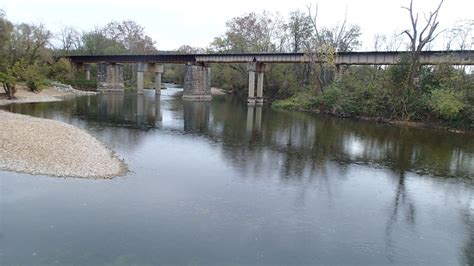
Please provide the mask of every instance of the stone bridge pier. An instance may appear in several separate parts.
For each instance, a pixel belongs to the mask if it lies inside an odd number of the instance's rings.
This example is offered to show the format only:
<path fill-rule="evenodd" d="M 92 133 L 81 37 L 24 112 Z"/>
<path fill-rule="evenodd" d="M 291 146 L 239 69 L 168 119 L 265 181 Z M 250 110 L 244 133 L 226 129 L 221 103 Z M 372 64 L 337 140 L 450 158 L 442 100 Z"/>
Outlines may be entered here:
<path fill-rule="evenodd" d="M 253 62 L 248 64 L 249 81 L 248 90 L 248 105 L 263 105 L 263 86 L 264 78 L 265 64 L 261 63 L 253 63 Z M 255 96 L 255 73 L 257 73 L 257 87 L 256 98 Z"/>
<path fill-rule="evenodd" d="M 113 63 L 98 63 L 97 68 L 97 91 L 101 92 L 116 91 L 123 92 L 124 90 L 123 68 L 123 64 Z"/>
<path fill-rule="evenodd" d="M 188 63 L 186 64 L 183 90 L 183 100 L 193 100 L 204 101 L 211 100 L 212 96 L 211 95 L 211 73 L 210 68 L 208 64 L 194 64 Z"/>

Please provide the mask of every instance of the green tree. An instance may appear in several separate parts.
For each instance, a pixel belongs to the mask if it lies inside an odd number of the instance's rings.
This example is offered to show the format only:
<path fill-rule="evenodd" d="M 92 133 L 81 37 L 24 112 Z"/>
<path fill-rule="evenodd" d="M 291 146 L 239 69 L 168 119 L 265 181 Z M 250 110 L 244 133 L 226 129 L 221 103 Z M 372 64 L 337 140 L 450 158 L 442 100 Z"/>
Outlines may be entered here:
<path fill-rule="evenodd" d="M 150 37 L 145 34 L 145 28 L 133 21 L 127 20 L 129 21 L 122 21 L 118 22 L 116 21 L 108 23 L 103 29 L 104 35 L 109 39 L 121 44 L 129 53 L 140 54 L 144 54 L 156 52 L 155 46 L 155 41 Z"/>
<path fill-rule="evenodd" d="M 307 43 L 311 40 L 313 32 L 313 27 L 311 22 L 311 18 L 306 14 L 298 10 L 290 13 L 289 21 L 287 25 L 291 39 L 292 48 L 292 52 L 296 53 L 304 51 L 306 47 L 308 47 L 309 43 Z"/>
<path fill-rule="evenodd" d="M 91 55 L 117 54 L 125 53 L 126 49 L 124 45 L 115 40 L 110 39 L 106 36 L 102 30 L 98 28 L 86 33 L 82 35 L 83 48 L 84 52 Z"/>

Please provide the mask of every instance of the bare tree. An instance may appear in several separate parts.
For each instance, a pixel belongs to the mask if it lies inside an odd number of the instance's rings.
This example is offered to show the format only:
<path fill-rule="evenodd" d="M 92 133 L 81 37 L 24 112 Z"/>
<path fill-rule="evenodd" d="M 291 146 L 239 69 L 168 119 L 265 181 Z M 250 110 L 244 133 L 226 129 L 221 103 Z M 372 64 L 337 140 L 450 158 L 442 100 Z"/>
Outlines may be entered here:
<path fill-rule="evenodd" d="M 312 43 L 318 46 L 325 44 L 333 46 L 336 52 L 345 52 L 350 51 L 360 46 L 359 38 L 361 34 L 360 26 L 356 25 L 351 25 L 347 23 L 347 12 L 345 13 L 343 21 L 331 28 L 324 27 L 320 27 L 317 22 L 318 10 L 318 5 L 315 6 L 314 15 L 310 4 L 307 8 L 308 8 L 308 15 L 312 24 L 314 33 L 315 41 Z"/>
<path fill-rule="evenodd" d="M 406 30 L 402 32 L 409 37 L 410 43 L 410 47 L 411 57 L 410 66 L 406 82 L 407 85 L 417 87 L 418 85 L 418 77 L 421 66 L 419 61 L 422 50 L 437 37 L 440 33 L 435 34 L 439 24 L 438 18 L 439 12 L 444 0 L 441 0 L 437 7 L 434 11 L 430 12 L 429 15 L 424 14 L 425 24 L 420 30 L 419 25 L 419 14 L 413 10 L 413 0 L 411 0 L 409 7 L 401 7 L 408 11 L 410 16 L 411 26 L 411 30 Z"/>
<path fill-rule="evenodd" d="M 318 5 L 315 6 L 313 14 L 312 5 L 307 6 L 308 12 L 308 16 L 311 22 L 313 31 L 312 40 L 308 45 L 307 49 L 307 53 L 310 59 L 319 89 L 322 91 L 324 87 L 330 83 L 333 79 L 335 71 L 341 71 L 341 68 L 336 68 L 335 61 L 337 51 L 338 52 L 345 52 L 350 51 L 360 46 L 359 38 L 361 34 L 360 27 L 356 25 L 349 25 L 347 22 L 347 13 L 346 13 L 342 22 L 331 28 L 324 27 L 320 27 L 317 20 L 318 18 Z"/>
<path fill-rule="evenodd" d="M 456 45 L 456 49 L 464 51 L 465 50 L 471 50 L 474 44 L 474 20 L 465 20 L 457 23 L 450 31 L 454 37 L 454 41 Z"/>
<path fill-rule="evenodd" d="M 374 51 L 378 51 L 382 49 L 382 46 L 386 43 L 387 39 L 385 35 L 381 34 L 375 34 L 374 37 Z"/>
<path fill-rule="evenodd" d="M 390 38 L 386 44 L 385 50 L 388 51 L 397 51 L 399 50 L 401 45 L 402 45 L 402 41 L 401 39 L 402 37 L 400 33 L 394 32 L 393 33 Z"/>
<path fill-rule="evenodd" d="M 64 51 L 77 50 L 81 48 L 82 46 L 82 40 L 81 33 L 72 27 L 66 26 L 67 27 L 63 27 L 57 35 L 57 40 L 58 38 L 61 43 L 61 49 Z"/>

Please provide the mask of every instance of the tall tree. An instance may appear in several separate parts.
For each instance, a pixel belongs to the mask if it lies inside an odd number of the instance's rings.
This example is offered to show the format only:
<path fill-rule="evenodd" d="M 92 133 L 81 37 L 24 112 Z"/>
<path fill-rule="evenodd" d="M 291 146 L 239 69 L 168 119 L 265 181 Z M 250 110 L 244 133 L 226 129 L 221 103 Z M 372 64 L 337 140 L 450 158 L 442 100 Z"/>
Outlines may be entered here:
<path fill-rule="evenodd" d="M 275 45 L 272 44 L 271 33 L 271 26 L 272 20 L 267 14 L 258 15 L 254 13 L 250 13 L 241 17 L 235 17 L 226 23 L 227 30 L 225 34 L 222 36 L 215 38 L 211 46 L 215 50 L 219 51 L 236 52 L 270 52 L 275 49 Z"/>
<path fill-rule="evenodd" d="M 22 23 L 15 26 L 13 31 L 12 38 L 10 44 L 10 49 L 11 63 L 18 62 L 16 61 L 23 60 L 27 64 L 32 64 L 36 61 L 42 59 L 43 61 L 47 61 L 47 57 L 49 57 L 49 49 L 46 48 L 53 34 L 48 30 L 41 24 L 37 25 Z"/>
<path fill-rule="evenodd" d="M 8 21 L 5 17 L 5 13 L 4 11 L 0 9 L 0 71 L 5 71 L 5 70 L 7 66 L 7 62 L 9 43 L 11 39 L 11 35 L 13 28 L 13 27 L 12 23 Z"/>
<path fill-rule="evenodd" d="M 61 45 L 59 49 L 65 52 L 68 52 L 74 50 L 80 50 L 83 46 L 81 33 L 74 28 L 69 26 L 67 26 L 62 28 L 56 37 L 61 43 Z"/>
<path fill-rule="evenodd" d="M 409 7 L 401 7 L 408 10 L 412 29 L 403 31 L 409 38 L 410 42 L 410 49 L 411 55 L 410 62 L 410 66 L 406 81 L 406 85 L 414 87 L 418 87 L 419 74 L 421 67 L 421 65 L 419 61 L 422 50 L 438 36 L 440 32 L 436 33 L 439 23 L 438 19 L 439 11 L 443 3 L 443 0 L 440 1 L 436 9 L 428 14 L 424 14 L 425 23 L 420 28 L 419 19 L 419 13 L 414 10 L 413 5 L 413 0 L 411 0 Z"/>
<path fill-rule="evenodd" d="M 313 28 L 312 38 L 307 48 L 307 52 L 311 60 L 314 74 L 312 76 L 316 77 L 316 90 L 323 91 L 325 86 L 332 82 L 336 70 L 335 61 L 335 54 L 338 52 L 345 52 L 350 51 L 358 47 L 360 44 L 359 38 L 361 34 L 360 26 L 356 25 L 348 24 L 346 14 L 343 21 L 332 27 L 320 27 L 318 20 L 318 7 L 316 4 L 314 11 L 310 4 L 308 7 L 308 15 L 310 18 Z"/>
<path fill-rule="evenodd" d="M 4 11 L 0 9 L 0 81 L 5 92 L 10 99 L 14 98 L 16 90 L 16 78 L 12 75 L 8 58 L 10 57 L 9 52 L 12 30 L 13 32 L 13 24 L 6 19 Z"/>
<path fill-rule="evenodd" d="M 292 51 L 296 53 L 301 52 L 304 48 L 308 46 L 307 42 L 309 42 L 312 36 L 313 32 L 313 26 L 311 22 L 311 18 L 306 14 L 298 10 L 297 11 L 291 12 L 289 18 L 288 27 L 289 33 L 291 37 Z"/>
<path fill-rule="evenodd" d="M 122 44 L 115 40 L 109 39 L 103 32 L 99 27 L 93 30 L 82 35 L 83 49 L 87 54 L 93 55 L 97 55 L 117 53 L 125 53 L 126 49 Z"/>
<path fill-rule="evenodd" d="M 152 38 L 146 35 L 144 27 L 140 25 L 133 21 L 123 21 L 119 22 L 115 21 L 106 25 L 103 30 L 106 37 L 112 40 L 116 41 L 121 44 L 131 53 L 144 53 L 142 54 L 150 53 L 156 51 L 155 46 L 154 48 L 155 43 Z"/>

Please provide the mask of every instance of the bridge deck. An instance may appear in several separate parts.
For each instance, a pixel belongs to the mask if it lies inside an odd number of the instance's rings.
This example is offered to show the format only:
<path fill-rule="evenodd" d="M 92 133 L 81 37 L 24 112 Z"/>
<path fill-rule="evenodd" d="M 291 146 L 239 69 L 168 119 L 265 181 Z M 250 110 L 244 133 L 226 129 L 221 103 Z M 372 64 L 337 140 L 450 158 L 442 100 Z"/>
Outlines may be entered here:
<path fill-rule="evenodd" d="M 303 53 L 248 53 L 244 54 L 163 54 L 141 55 L 79 55 L 61 56 L 69 59 L 75 63 L 97 63 L 101 62 L 118 63 L 137 63 L 137 62 L 166 64 L 177 63 L 246 63 L 250 62 L 271 63 L 296 63 L 325 62 L 324 57 L 313 56 Z M 401 58 L 410 52 L 344 52 L 346 53 L 336 53 L 335 64 L 340 65 L 388 65 L 399 64 Z M 425 51 L 421 53 L 420 63 L 427 65 L 434 65 L 444 63 L 455 65 L 474 65 L 474 50 L 467 51 Z"/>

